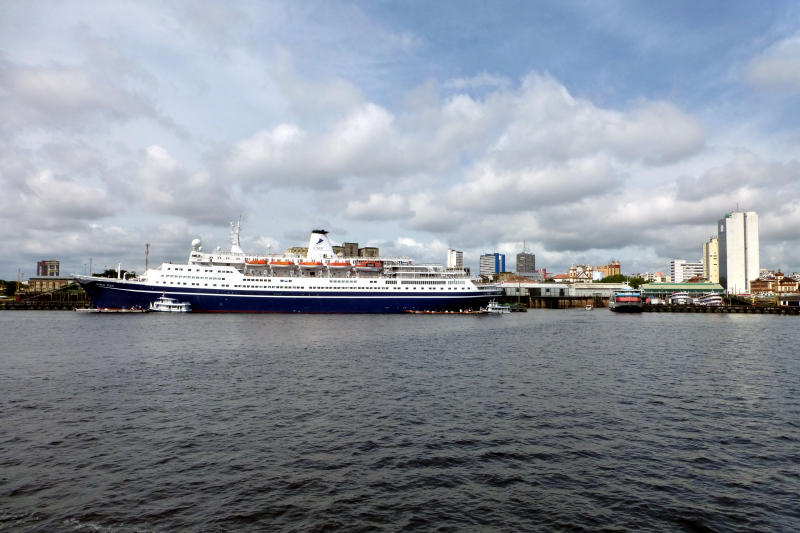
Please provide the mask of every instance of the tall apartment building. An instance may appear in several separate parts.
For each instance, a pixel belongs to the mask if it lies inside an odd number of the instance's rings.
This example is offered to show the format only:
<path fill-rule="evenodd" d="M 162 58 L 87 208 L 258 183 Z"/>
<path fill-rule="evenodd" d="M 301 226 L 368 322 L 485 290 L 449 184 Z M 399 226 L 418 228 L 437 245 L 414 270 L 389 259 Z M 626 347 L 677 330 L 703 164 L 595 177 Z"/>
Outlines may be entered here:
<path fill-rule="evenodd" d="M 757 213 L 750 211 L 729 213 L 718 221 L 719 273 L 720 278 L 725 278 L 727 291 L 733 294 L 750 293 L 750 281 L 758 278 L 760 269 L 759 248 L 758 219 Z"/>
<path fill-rule="evenodd" d="M 56 276 L 56 277 L 60 275 L 60 262 L 57 260 L 43 260 L 37 262 L 37 277 L 52 276 Z"/>
<path fill-rule="evenodd" d="M 670 260 L 670 277 L 673 283 L 683 283 L 695 277 L 703 277 L 703 261 L 689 262 L 682 259 Z"/>
<path fill-rule="evenodd" d="M 516 255 L 516 270 L 518 274 L 523 275 L 529 274 L 535 272 L 535 255 L 531 253 L 525 252 L 521 252 Z"/>
<path fill-rule="evenodd" d="M 497 253 L 493 253 L 491 254 L 484 254 L 480 256 L 480 267 L 479 271 L 481 276 L 489 276 L 506 271 L 505 266 L 505 254 Z"/>
<path fill-rule="evenodd" d="M 447 260 L 446 264 L 447 268 L 459 269 L 463 269 L 463 251 L 452 249 L 448 249 L 447 256 Z"/>
<path fill-rule="evenodd" d="M 719 283 L 719 242 L 717 237 L 711 237 L 708 242 L 704 243 L 702 248 L 703 254 L 703 277 L 710 282 L 715 283 Z"/>

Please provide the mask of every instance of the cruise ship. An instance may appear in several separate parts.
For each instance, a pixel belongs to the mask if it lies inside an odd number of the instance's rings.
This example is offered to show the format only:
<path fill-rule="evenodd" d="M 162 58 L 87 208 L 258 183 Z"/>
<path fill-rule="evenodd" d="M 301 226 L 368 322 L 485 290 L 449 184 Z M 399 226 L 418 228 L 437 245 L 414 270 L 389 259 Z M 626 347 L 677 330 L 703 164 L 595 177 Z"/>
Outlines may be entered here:
<path fill-rule="evenodd" d="M 501 295 L 500 287 L 474 282 L 463 269 L 449 269 L 440 265 L 418 264 L 407 258 L 383 258 L 343 257 L 334 253 L 327 231 L 320 229 L 311 231 L 307 254 L 304 258 L 289 254 L 247 255 L 240 246 L 239 225 L 238 221 L 231 224 L 231 245 L 229 250 L 204 251 L 199 239 L 194 239 L 187 263 L 164 263 L 148 270 L 141 276 L 129 279 L 88 276 L 75 276 L 76 281 L 84 288 L 96 307 L 118 309 L 137 306 L 146 308 L 159 298 L 166 297 L 188 304 L 193 312 L 345 313 L 399 313 L 416 310 L 435 311 L 477 309 Z"/>

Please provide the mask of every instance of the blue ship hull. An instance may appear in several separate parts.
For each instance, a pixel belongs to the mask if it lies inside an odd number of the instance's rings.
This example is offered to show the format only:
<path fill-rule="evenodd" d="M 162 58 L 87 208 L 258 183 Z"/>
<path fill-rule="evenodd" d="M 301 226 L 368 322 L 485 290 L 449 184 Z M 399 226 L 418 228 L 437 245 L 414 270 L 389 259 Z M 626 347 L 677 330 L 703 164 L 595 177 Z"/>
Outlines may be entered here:
<path fill-rule="evenodd" d="M 192 312 L 294 313 L 401 313 L 412 310 L 425 310 L 436 311 L 445 310 L 476 309 L 486 305 L 490 300 L 500 296 L 500 290 L 476 292 L 456 292 L 445 294 L 423 294 L 413 295 L 390 291 L 366 294 L 359 291 L 316 292 L 312 291 L 258 291 L 188 288 L 170 290 L 166 287 L 126 282 L 112 279 L 101 281 L 78 280 L 97 308 L 123 308 L 140 307 L 145 308 L 162 295 L 191 304 Z"/>

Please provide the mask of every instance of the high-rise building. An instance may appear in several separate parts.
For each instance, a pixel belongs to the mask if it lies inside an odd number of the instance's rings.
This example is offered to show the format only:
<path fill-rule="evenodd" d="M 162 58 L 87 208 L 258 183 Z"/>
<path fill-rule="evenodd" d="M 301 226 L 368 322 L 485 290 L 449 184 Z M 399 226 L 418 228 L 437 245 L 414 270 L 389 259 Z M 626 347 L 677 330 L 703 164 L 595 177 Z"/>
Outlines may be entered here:
<path fill-rule="evenodd" d="M 683 283 L 693 278 L 703 276 L 703 261 L 691 262 L 681 259 L 675 259 L 670 261 L 670 277 L 673 283 Z"/>
<path fill-rule="evenodd" d="M 726 214 L 718 223 L 719 273 L 720 279 L 725 278 L 727 292 L 734 294 L 749 293 L 751 281 L 758 278 L 760 269 L 759 248 L 758 219 L 757 213 L 750 211 L 748 212 L 734 212 Z"/>
<path fill-rule="evenodd" d="M 447 262 L 446 264 L 447 268 L 459 269 L 463 269 L 463 251 L 453 249 L 449 249 L 447 255 Z"/>
<path fill-rule="evenodd" d="M 523 275 L 529 274 L 535 272 L 535 255 L 531 253 L 525 252 L 521 252 L 516 255 L 516 270 L 518 274 Z"/>
<path fill-rule="evenodd" d="M 60 275 L 60 262 L 57 260 L 43 260 L 37 262 L 37 277 L 50 276 L 56 276 L 56 277 Z"/>
<path fill-rule="evenodd" d="M 497 253 L 493 253 L 489 254 L 480 255 L 480 276 L 490 276 L 501 272 L 505 272 L 505 254 Z"/>
<path fill-rule="evenodd" d="M 704 243 L 702 248 L 703 252 L 703 277 L 710 282 L 715 283 L 719 283 L 719 242 L 717 237 L 711 237 L 708 242 Z"/>

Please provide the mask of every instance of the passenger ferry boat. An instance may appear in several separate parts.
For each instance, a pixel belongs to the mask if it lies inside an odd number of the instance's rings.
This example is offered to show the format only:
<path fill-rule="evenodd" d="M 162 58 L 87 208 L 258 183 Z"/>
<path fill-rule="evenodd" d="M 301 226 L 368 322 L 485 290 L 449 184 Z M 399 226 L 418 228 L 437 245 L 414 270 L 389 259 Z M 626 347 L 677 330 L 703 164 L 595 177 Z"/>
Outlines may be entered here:
<path fill-rule="evenodd" d="M 694 299 L 694 303 L 697 305 L 706 306 L 723 306 L 724 302 L 723 297 L 719 294 L 711 292 L 698 296 L 698 298 Z"/>
<path fill-rule="evenodd" d="M 643 308 L 642 294 L 641 291 L 628 287 L 622 289 L 613 291 L 609 301 L 609 310 L 617 312 L 642 312 Z"/>
<path fill-rule="evenodd" d="M 188 302 L 180 302 L 173 298 L 170 298 L 163 295 L 150 304 L 149 311 L 166 312 L 191 312 L 191 307 Z"/>
<path fill-rule="evenodd" d="M 494 314 L 507 314 L 511 313 L 510 305 L 506 304 L 501 304 L 495 300 L 491 300 L 486 308 L 487 313 Z"/>
<path fill-rule="evenodd" d="M 285 255 L 253 256 L 244 253 L 240 246 L 238 222 L 231 224 L 231 245 L 229 251 L 204 252 L 199 239 L 194 239 L 187 263 L 164 263 L 133 279 L 116 279 L 88 276 L 76 276 L 76 280 L 84 289 L 97 307 L 116 308 L 139 306 L 146 307 L 163 295 L 190 304 L 192 312 L 358 313 L 399 313 L 411 310 L 443 311 L 448 310 L 478 309 L 501 295 L 501 289 L 493 285 L 481 285 L 471 280 L 463 269 L 449 269 L 440 265 L 418 264 L 407 258 L 347 258 L 336 255 L 324 229 L 313 230 L 310 236 L 307 257 Z"/>

